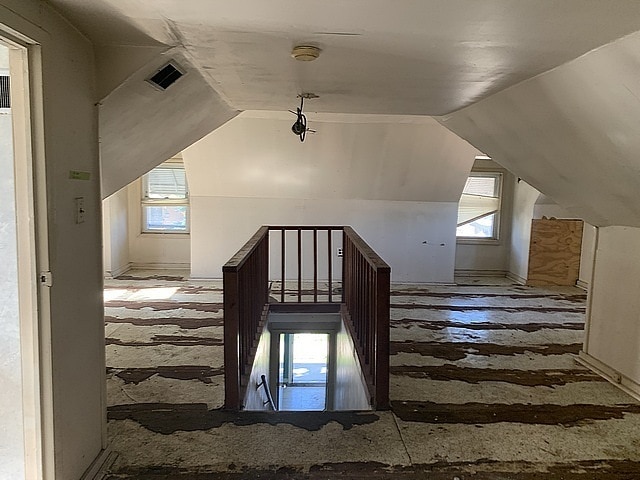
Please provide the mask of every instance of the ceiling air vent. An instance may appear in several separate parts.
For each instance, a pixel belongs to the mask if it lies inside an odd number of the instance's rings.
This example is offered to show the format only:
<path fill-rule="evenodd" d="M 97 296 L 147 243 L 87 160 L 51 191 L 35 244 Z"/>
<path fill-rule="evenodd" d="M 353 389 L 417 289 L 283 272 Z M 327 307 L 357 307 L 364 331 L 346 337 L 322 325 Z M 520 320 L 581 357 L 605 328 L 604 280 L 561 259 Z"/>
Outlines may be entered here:
<path fill-rule="evenodd" d="M 10 77 L 5 75 L 0 75 L 0 108 L 10 108 Z"/>
<path fill-rule="evenodd" d="M 149 78 L 146 80 L 150 83 L 161 90 L 165 90 L 180 78 L 184 73 L 183 69 L 174 62 L 170 62 L 161 68 Z"/>

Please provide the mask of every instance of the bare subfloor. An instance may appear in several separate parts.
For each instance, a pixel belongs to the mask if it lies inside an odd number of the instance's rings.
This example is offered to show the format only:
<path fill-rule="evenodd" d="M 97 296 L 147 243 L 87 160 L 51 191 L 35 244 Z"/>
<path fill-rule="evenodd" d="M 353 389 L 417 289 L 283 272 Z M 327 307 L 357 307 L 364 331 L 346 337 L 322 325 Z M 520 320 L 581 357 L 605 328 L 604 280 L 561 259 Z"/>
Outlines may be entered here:
<path fill-rule="evenodd" d="M 502 279 L 468 279 L 454 286 L 392 285 L 391 410 L 380 412 L 228 413 L 223 409 L 222 282 L 187 280 L 184 274 L 136 271 L 105 283 L 109 442 L 118 456 L 107 479 L 303 479 L 352 478 L 498 480 L 567 479 L 640 479 L 640 404 L 573 360 L 581 347 L 586 295 L 576 287 L 547 289 L 518 286 Z"/>

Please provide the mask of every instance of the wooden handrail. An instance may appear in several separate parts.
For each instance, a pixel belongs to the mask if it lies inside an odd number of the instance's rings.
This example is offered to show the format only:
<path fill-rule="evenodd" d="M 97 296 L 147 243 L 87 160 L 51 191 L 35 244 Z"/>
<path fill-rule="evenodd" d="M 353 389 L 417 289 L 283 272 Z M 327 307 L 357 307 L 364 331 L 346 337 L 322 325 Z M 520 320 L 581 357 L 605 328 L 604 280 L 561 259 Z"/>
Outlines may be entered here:
<path fill-rule="evenodd" d="M 274 403 L 272 395 L 270 391 L 269 385 L 265 375 L 263 375 L 265 374 L 261 375 L 261 383 L 257 385 L 259 386 L 257 388 L 263 387 L 266 395 L 267 399 L 264 403 L 263 401 L 263 406 L 269 403 L 271 410 L 275 411 L 276 409 L 275 403 Z"/>
<path fill-rule="evenodd" d="M 390 272 L 390 267 L 356 232 L 351 226 L 345 226 L 343 229 L 345 235 L 358 249 L 363 254 L 366 261 L 375 269 L 388 269 Z"/>
<path fill-rule="evenodd" d="M 242 397 L 250 371 L 261 331 L 266 319 L 268 300 L 268 286 L 269 282 L 268 267 L 269 248 L 268 241 L 268 227 L 262 227 L 223 267 L 224 342 L 225 396 L 225 408 L 236 410 L 241 408 Z"/>
<path fill-rule="evenodd" d="M 268 236 L 269 227 L 265 226 L 261 226 L 258 230 L 251 238 L 222 268 L 223 272 L 228 271 L 232 271 L 242 266 L 258 246 L 264 239 L 267 234 Z"/>
<path fill-rule="evenodd" d="M 351 227 L 345 227 L 343 243 L 344 252 L 343 273 L 343 308 L 347 325 L 354 340 L 362 368 L 369 387 L 372 403 L 378 409 L 387 409 L 389 404 L 389 331 L 390 289 L 390 268 L 360 236 Z"/>

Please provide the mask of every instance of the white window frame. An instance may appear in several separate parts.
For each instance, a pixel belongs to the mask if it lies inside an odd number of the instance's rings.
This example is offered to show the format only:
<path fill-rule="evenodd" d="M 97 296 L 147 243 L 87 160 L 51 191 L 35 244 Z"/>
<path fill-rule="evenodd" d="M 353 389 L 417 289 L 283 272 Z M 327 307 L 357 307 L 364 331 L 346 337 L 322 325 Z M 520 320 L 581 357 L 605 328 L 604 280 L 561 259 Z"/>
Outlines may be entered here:
<path fill-rule="evenodd" d="M 149 174 L 145 174 L 141 178 L 141 233 L 145 234 L 180 235 L 190 234 L 190 216 L 188 183 L 185 198 L 174 199 L 168 198 L 156 199 L 158 198 L 149 198 L 148 193 L 148 184 Z M 186 206 L 186 230 L 158 229 L 149 229 L 147 221 L 147 207 L 161 207 L 164 206 Z M 184 170 L 184 165 L 181 161 L 169 160 L 156 167 L 164 169 L 168 168 Z"/>
<path fill-rule="evenodd" d="M 496 194 L 499 199 L 498 210 L 494 213 L 495 217 L 493 228 L 493 233 L 491 237 L 458 236 L 456 233 L 456 242 L 462 244 L 498 244 L 500 241 L 501 219 L 502 208 L 504 176 L 502 172 L 494 170 L 472 170 L 468 178 L 477 177 L 488 177 L 497 179 Z"/>

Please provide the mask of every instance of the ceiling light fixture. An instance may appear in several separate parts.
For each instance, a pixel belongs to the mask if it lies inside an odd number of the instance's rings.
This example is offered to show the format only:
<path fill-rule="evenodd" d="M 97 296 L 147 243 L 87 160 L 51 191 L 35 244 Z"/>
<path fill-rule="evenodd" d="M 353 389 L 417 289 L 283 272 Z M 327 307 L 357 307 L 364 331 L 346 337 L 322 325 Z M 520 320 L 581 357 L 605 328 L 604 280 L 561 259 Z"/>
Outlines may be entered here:
<path fill-rule="evenodd" d="M 296 120 L 291 129 L 294 134 L 299 137 L 300 141 L 304 142 L 307 132 L 315 133 L 315 130 L 307 128 L 307 121 L 306 117 L 303 112 L 304 98 L 308 99 L 319 98 L 317 94 L 311 93 L 304 93 L 297 96 L 301 99 L 300 107 L 294 112 L 290 110 L 290 112 L 296 115 Z"/>
<path fill-rule="evenodd" d="M 300 45 L 294 47 L 290 55 L 295 59 L 299 61 L 312 61 L 318 58 L 320 54 L 321 49 L 315 46 L 307 45 Z"/>

